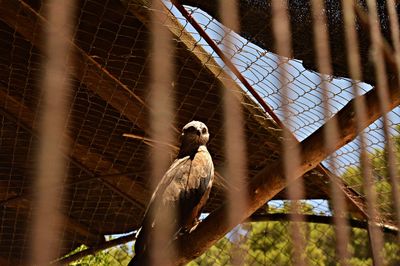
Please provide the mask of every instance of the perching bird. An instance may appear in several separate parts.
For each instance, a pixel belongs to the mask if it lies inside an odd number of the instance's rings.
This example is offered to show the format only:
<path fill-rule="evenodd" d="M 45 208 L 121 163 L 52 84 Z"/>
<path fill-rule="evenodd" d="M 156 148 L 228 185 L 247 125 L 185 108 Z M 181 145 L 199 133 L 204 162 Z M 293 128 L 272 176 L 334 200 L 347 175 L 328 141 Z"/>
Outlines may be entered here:
<path fill-rule="evenodd" d="M 177 215 L 172 219 L 174 230 L 170 236 L 171 243 L 178 234 L 188 233 L 198 224 L 201 211 L 205 204 L 209 196 L 213 181 L 214 175 L 214 168 L 212 159 L 206 147 L 209 137 L 208 127 L 204 123 L 197 121 L 192 121 L 185 125 L 182 130 L 180 150 L 175 160 L 164 175 L 153 194 L 144 216 L 143 222 L 135 243 L 135 256 L 128 265 L 147 265 L 149 262 L 149 247 L 154 238 L 153 234 L 155 230 L 166 210 Z"/>

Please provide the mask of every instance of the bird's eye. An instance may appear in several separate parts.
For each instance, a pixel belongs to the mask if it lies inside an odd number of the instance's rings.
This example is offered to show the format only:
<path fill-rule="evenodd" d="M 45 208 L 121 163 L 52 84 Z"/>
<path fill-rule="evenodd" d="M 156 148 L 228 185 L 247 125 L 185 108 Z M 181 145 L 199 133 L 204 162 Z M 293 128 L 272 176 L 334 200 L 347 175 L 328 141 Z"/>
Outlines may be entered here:
<path fill-rule="evenodd" d="M 202 129 L 202 134 L 205 134 L 207 131 L 207 129 L 205 128 Z"/>

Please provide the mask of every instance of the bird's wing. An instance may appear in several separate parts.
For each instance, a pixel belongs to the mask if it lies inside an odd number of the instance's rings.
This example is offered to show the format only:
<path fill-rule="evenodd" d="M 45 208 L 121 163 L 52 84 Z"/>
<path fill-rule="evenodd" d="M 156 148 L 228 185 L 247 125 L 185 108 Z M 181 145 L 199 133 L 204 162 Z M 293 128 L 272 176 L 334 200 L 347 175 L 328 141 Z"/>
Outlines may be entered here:
<path fill-rule="evenodd" d="M 191 230 L 193 226 L 195 226 L 203 208 L 209 196 L 211 189 L 214 177 L 214 167 L 212 159 L 205 146 L 201 146 L 197 156 L 194 159 L 192 163 L 192 175 L 197 177 L 190 180 L 198 180 L 189 188 L 189 192 L 194 186 L 193 204 L 192 208 L 188 212 L 183 215 L 184 219 L 183 224 L 182 224 L 185 230 Z M 189 181 L 189 186 L 191 185 Z"/>
<path fill-rule="evenodd" d="M 181 158 L 174 160 L 174 161 L 171 165 L 158 184 L 156 188 L 153 193 L 146 210 L 144 214 L 144 220 L 146 220 L 150 209 L 153 208 L 154 204 L 159 198 L 163 196 L 165 189 L 170 185 L 174 178 L 182 169 L 185 164 L 187 164 L 191 157 L 187 156 L 182 158 Z"/>
<path fill-rule="evenodd" d="M 149 241 L 152 237 L 151 233 L 155 225 L 156 216 L 160 213 L 159 210 L 155 210 L 156 205 L 158 205 L 158 209 L 161 205 L 160 202 L 166 189 L 171 183 L 176 175 L 183 169 L 181 168 L 187 168 L 191 161 L 189 156 L 187 156 L 182 158 L 176 159 L 171 165 L 157 186 L 153 193 L 144 215 L 141 229 L 138 234 L 135 244 L 135 254 L 142 254 L 147 247 Z"/>
<path fill-rule="evenodd" d="M 166 189 L 163 196 L 163 200 L 171 203 L 178 207 L 178 221 L 178 225 L 185 231 L 190 230 L 193 225 L 195 224 L 203 206 L 204 206 L 210 192 L 214 174 L 214 169 L 211 157 L 205 146 L 201 146 L 191 161 L 189 167 L 182 167 L 176 174 L 170 185 Z"/>

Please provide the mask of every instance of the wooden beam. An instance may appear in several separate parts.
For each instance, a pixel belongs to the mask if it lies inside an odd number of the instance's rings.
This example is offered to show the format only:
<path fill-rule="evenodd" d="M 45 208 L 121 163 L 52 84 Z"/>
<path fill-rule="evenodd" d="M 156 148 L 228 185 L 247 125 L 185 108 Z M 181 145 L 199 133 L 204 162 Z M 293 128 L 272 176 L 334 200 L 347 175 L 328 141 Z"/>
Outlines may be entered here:
<path fill-rule="evenodd" d="M 67 39 L 65 41 L 71 43 L 71 48 L 73 56 L 70 61 L 70 70 L 72 75 L 84 84 L 90 90 L 99 96 L 131 121 L 144 130 L 148 127 L 146 116 L 148 112 L 148 108 L 144 101 L 132 91 L 81 49 L 71 40 Z M 13 29 L 40 50 L 44 52 L 44 40 L 40 37 L 48 22 L 45 18 L 38 13 L 22 0 L 2 0 L 0 3 L 0 19 L 7 23 Z"/>
<path fill-rule="evenodd" d="M 259 208 L 274 197 L 279 192 L 287 186 L 285 178 L 283 175 L 283 162 L 279 160 L 275 163 L 267 166 L 261 170 L 254 180 L 249 186 L 248 195 L 248 208 L 243 212 L 237 215 L 234 221 L 228 223 L 226 216 L 228 209 L 227 204 L 223 205 L 218 209 L 212 213 L 202 222 L 197 227 L 191 234 L 180 237 L 177 241 L 177 256 L 173 262 L 173 265 L 181 265 L 199 256 L 238 224 L 244 221 L 254 213 Z M 355 100 L 350 101 L 346 106 L 335 115 L 339 126 L 339 138 L 332 150 L 328 150 L 319 143 L 324 143 L 325 139 L 324 132 L 326 125 L 317 130 L 305 140 L 300 143 L 301 153 L 301 163 L 295 171 L 295 176 L 300 177 L 307 172 L 315 167 L 323 160 L 333 152 L 353 140 L 357 135 L 360 130 L 368 126 L 382 115 L 377 98 L 377 91 L 380 88 L 375 88 L 365 94 L 362 99 L 366 101 L 368 108 L 366 115 L 367 120 L 363 121 L 361 129 L 357 129 L 357 123 L 355 113 L 354 104 Z M 392 81 L 390 85 L 390 109 L 392 109 L 400 104 L 400 90 L 397 85 L 397 81 Z"/>

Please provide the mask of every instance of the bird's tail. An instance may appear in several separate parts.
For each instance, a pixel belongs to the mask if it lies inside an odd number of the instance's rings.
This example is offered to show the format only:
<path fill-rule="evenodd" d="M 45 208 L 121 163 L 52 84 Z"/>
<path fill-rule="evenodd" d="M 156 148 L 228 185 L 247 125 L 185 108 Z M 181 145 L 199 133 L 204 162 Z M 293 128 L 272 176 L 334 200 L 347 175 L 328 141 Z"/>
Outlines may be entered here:
<path fill-rule="evenodd" d="M 150 266 L 150 262 L 149 258 L 145 258 L 142 256 L 148 256 L 144 253 L 142 254 L 135 254 L 135 255 L 129 263 L 128 266 Z"/>
<path fill-rule="evenodd" d="M 135 266 L 139 265 L 137 261 L 141 261 L 143 260 L 143 256 L 146 256 L 146 251 L 149 241 L 149 234 L 151 230 L 148 230 L 146 225 L 145 222 L 137 235 L 134 247 L 135 255 L 131 261 L 129 262 L 128 266 Z M 147 264 L 139 263 L 141 264 L 140 265 L 149 265 Z"/>
<path fill-rule="evenodd" d="M 154 237 L 152 227 L 148 228 L 147 226 L 143 226 L 141 230 L 140 230 L 136 239 L 134 247 L 135 255 L 129 263 L 128 266 L 150 266 L 151 264 L 151 260 L 150 256 L 151 254 L 150 250 L 149 250 L 152 238 Z M 181 230 L 179 230 L 173 234 L 173 237 L 169 238 L 169 240 L 165 245 L 165 249 L 167 249 L 178 236 L 183 233 Z"/>

